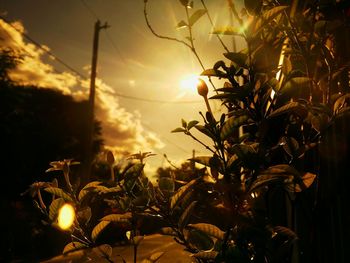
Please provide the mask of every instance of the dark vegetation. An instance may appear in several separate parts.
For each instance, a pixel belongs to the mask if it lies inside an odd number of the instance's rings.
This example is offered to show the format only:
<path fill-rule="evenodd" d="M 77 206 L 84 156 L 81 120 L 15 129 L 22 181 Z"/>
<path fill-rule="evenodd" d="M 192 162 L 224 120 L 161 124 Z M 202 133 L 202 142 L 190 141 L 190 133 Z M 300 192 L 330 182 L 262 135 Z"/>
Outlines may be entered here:
<path fill-rule="evenodd" d="M 60 252 L 55 243 L 58 238 L 51 238 L 59 232 L 47 226 L 40 226 L 41 215 L 33 207 L 32 199 L 29 195 L 21 196 L 32 182 L 53 179 L 44 174 L 50 161 L 73 157 L 84 162 L 84 156 L 87 125 L 86 113 L 89 105 L 86 101 L 77 102 L 72 97 L 51 89 L 44 89 L 37 87 L 18 86 L 8 78 L 8 70 L 15 67 L 17 63 L 21 63 L 21 59 L 17 57 L 9 50 L 1 50 L 0 55 L 0 113 L 1 177 L 3 188 L 1 192 L 1 209 L 2 213 L 1 224 L 3 226 L 2 239 L 4 243 L 1 247 L 0 261 L 7 261 L 21 258 L 32 259 L 51 256 Z M 95 143 L 95 154 L 99 150 L 102 141 L 98 138 Z M 99 127 L 96 122 L 96 133 L 99 134 Z M 62 234 L 60 239 L 66 239 Z M 57 245 L 63 242 L 57 241 Z"/>

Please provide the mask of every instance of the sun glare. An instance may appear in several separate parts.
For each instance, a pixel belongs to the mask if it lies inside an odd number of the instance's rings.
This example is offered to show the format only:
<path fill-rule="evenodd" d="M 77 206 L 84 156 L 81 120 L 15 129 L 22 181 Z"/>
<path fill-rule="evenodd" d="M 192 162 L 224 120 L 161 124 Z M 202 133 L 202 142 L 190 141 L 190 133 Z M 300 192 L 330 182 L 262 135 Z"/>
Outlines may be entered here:
<path fill-rule="evenodd" d="M 191 74 L 193 75 L 188 75 L 183 78 L 180 82 L 180 87 L 182 91 L 184 91 L 188 92 L 192 94 L 197 94 L 197 86 L 199 82 L 199 78 L 197 75 Z"/>
<path fill-rule="evenodd" d="M 61 229 L 66 230 L 70 228 L 72 226 L 75 219 L 75 211 L 72 205 L 68 204 L 64 204 L 60 209 L 59 211 L 58 218 L 58 225 Z"/>

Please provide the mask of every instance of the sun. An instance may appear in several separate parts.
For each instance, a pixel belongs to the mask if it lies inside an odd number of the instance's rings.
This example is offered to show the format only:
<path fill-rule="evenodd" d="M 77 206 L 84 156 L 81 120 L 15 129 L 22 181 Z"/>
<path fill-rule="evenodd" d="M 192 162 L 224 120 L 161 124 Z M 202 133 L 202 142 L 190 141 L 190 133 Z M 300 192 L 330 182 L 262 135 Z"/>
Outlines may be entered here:
<path fill-rule="evenodd" d="M 197 86 L 199 82 L 199 76 L 194 74 L 190 74 L 183 77 L 180 81 L 180 89 L 185 92 L 187 93 L 187 92 L 192 94 L 196 94 L 197 90 Z"/>

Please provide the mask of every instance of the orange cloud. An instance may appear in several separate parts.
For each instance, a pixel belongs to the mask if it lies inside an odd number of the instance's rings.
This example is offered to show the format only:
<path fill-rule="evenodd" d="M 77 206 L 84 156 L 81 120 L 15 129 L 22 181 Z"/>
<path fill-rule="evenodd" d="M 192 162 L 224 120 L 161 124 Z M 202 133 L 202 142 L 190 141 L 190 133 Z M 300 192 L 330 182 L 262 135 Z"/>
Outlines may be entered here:
<path fill-rule="evenodd" d="M 10 72 L 10 78 L 17 83 L 24 85 L 31 85 L 43 88 L 50 88 L 59 90 L 65 94 L 69 94 L 78 100 L 87 99 L 88 95 L 89 80 L 84 79 L 69 72 L 56 72 L 53 66 L 44 62 L 45 52 L 34 45 L 25 41 L 23 37 L 24 27 L 19 21 L 12 24 L 17 30 L 16 30 L 4 21 L 0 19 L 0 46 L 3 48 L 11 48 L 14 52 L 22 57 L 22 62 L 15 69 Z M 150 151 L 162 148 L 164 145 L 155 133 L 145 131 L 141 123 L 139 114 L 131 113 L 127 111 L 119 105 L 114 89 L 102 81 L 99 78 L 96 82 L 98 89 L 96 93 L 96 118 L 101 121 L 105 145 L 117 152 L 127 152 L 132 153 L 140 151 Z M 49 50 L 48 46 L 43 48 Z"/>

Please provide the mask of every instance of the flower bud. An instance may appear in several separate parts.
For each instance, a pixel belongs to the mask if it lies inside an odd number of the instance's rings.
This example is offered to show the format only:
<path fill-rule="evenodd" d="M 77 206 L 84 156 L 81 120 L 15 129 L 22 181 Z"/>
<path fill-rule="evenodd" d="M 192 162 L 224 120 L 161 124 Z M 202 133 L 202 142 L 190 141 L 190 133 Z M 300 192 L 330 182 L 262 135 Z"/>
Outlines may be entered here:
<path fill-rule="evenodd" d="M 197 90 L 198 94 L 204 97 L 207 97 L 208 93 L 208 88 L 205 82 L 206 81 L 204 81 L 201 79 L 199 79 L 197 86 Z"/>

